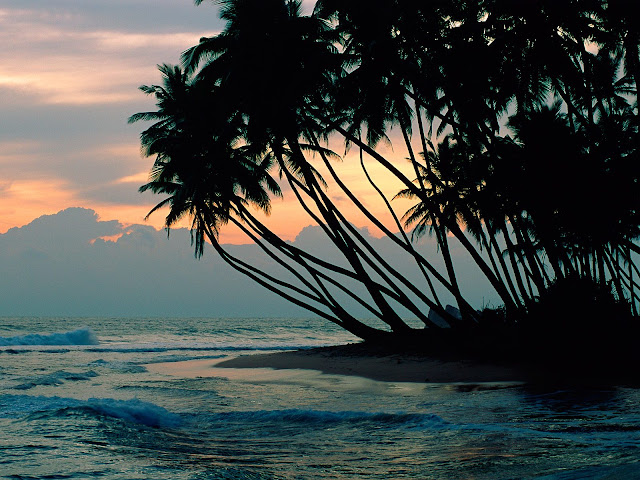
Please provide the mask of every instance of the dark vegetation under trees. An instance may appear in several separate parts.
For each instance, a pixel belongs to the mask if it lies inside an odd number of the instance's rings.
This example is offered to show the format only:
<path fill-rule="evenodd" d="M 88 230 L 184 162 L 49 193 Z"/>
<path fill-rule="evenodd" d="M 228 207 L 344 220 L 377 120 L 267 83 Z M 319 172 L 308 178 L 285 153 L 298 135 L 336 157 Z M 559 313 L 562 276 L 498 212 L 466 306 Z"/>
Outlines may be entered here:
<path fill-rule="evenodd" d="M 190 217 L 197 256 L 202 254 L 206 239 L 228 264 L 270 290 L 366 340 L 413 342 L 428 350 L 475 349 L 503 353 L 596 350 L 605 352 L 634 347 L 640 294 L 638 256 L 640 181 L 637 87 L 640 76 L 640 21 L 626 0 L 463 1 L 459 0 L 318 0 L 312 15 L 302 15 L 300 0 L 218 0 L 225 29 L 184 52 L 180 66 L 161 65 L 163 85 L 140 88 L 157 99 L 157 111 L 134 114 L 129 120 L 155 122 L 140 135 L 145 155 L 156 157 L 148 183 L 140 188 L 167 196 L 152 211 L 167 206 L 166 227 Z M 281 197 L 286 187 L 344 258 L 339 266 L 282 240 L 262 222 L 260 212 L 270 213 L 273 197 Z M 409 282 L 388 260 L 380 256 L 332 199 L 337 190 L 419 268 L 424 283 Z M 502 308 L 477 312 L 464 297 L 450 251 L 452 238 L 468 253 L 503 303 Z M 356 152 L 372 189 L 388 207 L 394 229 L 370 212 L 337 172 L 335 146 Z M 269 274 L 233 255 L 218 242 L 219 230 L 232 223 L 282 267 L 283 276 Z M 403 186 L 397 195 L 414 206 L 402 213 L 366 168 L 375 162 Z M 442 266 L 433 265 L 415 249 L 415 236 L 433 235 L 443 259 Z M 355 317 L 346 307 L 350 298 L 387 326 L 383 330 Z M 426 324 L 424 329 L 412 329 L 397 312 L 406 310 Z M 446 312 L 438 291 L 454 299 L 460 316 Z M 428 316 L 431 309 L 448 322 L 446 329 Z M 395 138 L 393 156 L 383 147 Z"/>

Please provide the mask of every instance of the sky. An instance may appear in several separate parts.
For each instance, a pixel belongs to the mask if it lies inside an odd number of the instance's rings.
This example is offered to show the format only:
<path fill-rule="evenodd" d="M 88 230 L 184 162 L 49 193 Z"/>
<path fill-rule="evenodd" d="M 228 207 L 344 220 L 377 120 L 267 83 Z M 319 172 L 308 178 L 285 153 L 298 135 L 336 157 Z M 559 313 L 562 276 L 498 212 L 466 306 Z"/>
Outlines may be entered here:
<path fill-rule="evenodd" d="M 146 182 L 153 159 L 141 157 L 139 135 L 150 123 L 126 124 L 130 114 L 155 109 L 154 100 L 138 90 L 138 86 L 162 83 L 157 64 L 179 62 L 181 52 L 197 43 L 202 36 L 213 36 L 223 28 L 215 2 L 205 2 L 196 7 L 191 0 L 95 0 L 82 2 L 69 0 L 3 0 L 0 4 L 0 167 L 0 234 L 12 227 L 21 226 L 42 215 L 55 213 L 69 207 L 92 208 L 104 220 L 117 220 L 125 224 L 142 223 L 149 210 L 162 199 L 151 193 L 138 194 L 138 187 Z M 274 215 L 266 222 L 290 241 L 309 221 L 291 194 L 274 202 Z M 359 198 L 375 212 L 384 208 L 362 174 L 356 154 L 352 152 L 337 167 Z M 393 194 L 402 186 L 391 181 L 383 169 L 371 163 L 371 174 Z M 237 231 L 228 228 L 223 234 L 223 242 L 248 243 Z M 164 217 L 161 212 L 150 217 L 147 224 L 161 229 Z M 348 208 L 345 196 L 333 191 L 332 198 L 340 208 Z M 354 213 L 350 220 L 361 227 L 367 221 Z M 314 0 L 304 2 L 305 11 L 311 12 Z M 400 154 L 400 163 L 408 166 Z"/>
<path fill-rule="evenodd" d="M 162 211 L 145 221 L 146 214 L 161 198 L 151 193 L 138 194 L 138 187 L 146 182 L 153 159 L 140 156 L 139 134 L 148 124 L 127 124 L 128 117 L 136 112 L 154 110 L 154 101 L 138 90 L 138 86 L 161 83 L 157 64 L 179 62 L 180 54 L 204 36 L 213 36 L 223 28 L 214 2 L 205 2 L 196 7 L 191 0 L 1 0 L 0 5 L 0 205 L 0 255 L 4 264 L 0 314 L 89 314 L 158 313 L 167 309 L 170 301 L 153 302 L 152 275 L 143 273 L 136 277 L 126 273 L 128 264 L 156 273 L 156 278 L 170 277 L 171 270 L 156 271 L 153 262 L 171 265 L 176 276 L 203 295 L 210 279 L 225 268 L 217 265 L 215 274 L 206 268 L 215 260 L 194 261 L 186 230 L 150 253 L 144 253 L 145 241 L 167 242 Z M 285 200 L 274 200 L 273 213 L 265 222 L 291 242 L 311 223 L 292 196 L 285 196 Z M 362 174 L 355 151 L 334 165 L 361 201 L 375 213 L 385 208 Z M 116 308 L 90 286 L 129 277 L 139 279 L 139 289 L 109 287 L 109 295 L 126 297 L 121 309 Z M 230 311 L 222 293 L 216 301 L 174 301 L 194 315 L 210 310 Z M 395 194 L 402 186 L 389 180 L 385 171 L 368 160 L 369 171 L 380 185 Z M 329 194 L 338 207 L 352 213 L 349 219 L 360 228 L 366 225 L 365 219 L 349 209 L 346 197 L 333 189 Z M 226 229 L 220 239 L 229 244 L 247 244 L 238 231 Z M 266 298 L 261 290 L 243 314 L 258 314 Z M 408 163 L 390 146 L 382 146 L 386 153 L 408 168 Z M 291 312 L 290 307 L 271 298 L 273 311 Z M 134 250 L 150 263 L 137 263 L 128 254 Z M 65 244 L 74 245 L 77 251 L 92 257 L 76 256 Z M 307 12 L 313 7 L 314 0 L 304 2 Z M 39 235 L 50 243 L 41 245 Z M 122 258 L 108 257 L 118 251 Z M 248 282 L 236 276 L 234 282 Z M 176 259 L 163 259 L 171 253 Z"/>
<path fill-rule="evenodd" d="M 101 220 L 94 210 L 82 208 L 70 208 L 55 214 L 41 216 L 23 227 L 14 227 L 0 237 L 0 316 L 110 316 L 267 317 L 314 316 L 281 299 L 229 267 L 208 247 L 200 260 L 195 258 L 187 229 L 175 229 L 170 235 L 149 225 L 135 224 L 128 226 L 114 220 Z M 458 262 L 458 269 L 461 285 L 473 305 L 497 305 L 496 299 L 486 295 L 489 290 L 471 260 Z M 376 239 L 363 228 L 362 233 L 385 259 L 394 259 L 395 267 L 416 285 L 423 285 L 425 281 L 407 256 L 398 256 L 395 246 L 386 238 Z M 323 256 L 328 261 L 341 265 L 340 255 L 332 251 L 319 227 L 306 227 L 293 239 L 296 246 Z M 255 245 L 227 246 L 231 253 L 271 274 L 280 276 L 283 272 L 266 259 Z M 442 258 L 430 244 L 421 244 L 421 252 L 437 266 Z M 342 305 L 360 318 L 369 318 L 370 314 L 353 302 L 345 300 Z M 452 244 L 453 254 L 457 255 L 460 247 Z M 453 303 L 453 299 L 442 296 L 443 302 Z M 413 315 L 400 313 L 409 318 Z"/>
<path fill-rule="evenodd" d="M 223 26 L 217 15 L 217 7 L 210 1 L 196 7 L 191 0 L 32 0 L 28 1 L 4 0 L 0 4 L 0 162 L 0 234 L 12 227 L 24 225 L 43 214 L 52 214 L 69 207 L 93 208 L 103 220 L 112 219 L 128 224 L 140 223 L 158 199 L 151 194 L 139 194 L 136 189 L 146 181 L 152 159 L 140 156 L 139 135 L 146 124 L 127 125 L 127 119 L 131 114 L 154 109 L 154 102 L 137 89 L 140 85 L 161 83 L 156 65 L 163 63 L 178 63 L 181 52 L 198 42 L 201 37 L 215 35 Z M 163 215 L 155 215 L 147 223 L 156 227 L 162 226 Z M 290 236 L 295 235 L 297 226 L 285 232 Z"/>
<path fill-rule="evenodd" d="M 103 219 L 116 219 L 126 223 L 140 223 L 155 199 L 137 193 L 137 187 L 146 180 L 151 160 L 141 158 L 138 137 L 142 127 L 127 125 L 126 120 L 132 113 L 153 108 L 153 103 L 137 89 L 140 85 L 158 83 L 156 64 L 177 62 L 182 51 L 198 41 L 201 36 L 214 34 L 222 26 L 212 5 L 194 6 L 191 0 L 97 0 L 79 2 L 70 0 L 37 0 L 23 1 L 3 0 L 0 4 L 0 159 L 0 233 L 12 227 L 24 225 L 40 215 L 56 213 L 64 208 L 78 206 L 94 208 Z M 159 226 L 163 218 L 157 217 L 150 223 Z"/>

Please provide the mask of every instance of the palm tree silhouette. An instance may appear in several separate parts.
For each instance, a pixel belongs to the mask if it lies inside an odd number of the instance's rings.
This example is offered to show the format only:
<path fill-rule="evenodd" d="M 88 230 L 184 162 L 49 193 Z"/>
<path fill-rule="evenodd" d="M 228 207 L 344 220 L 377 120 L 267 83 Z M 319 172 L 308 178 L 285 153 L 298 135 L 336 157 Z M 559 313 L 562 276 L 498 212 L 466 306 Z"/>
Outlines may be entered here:
<path fill-rule="evenodd" d="M 166 227 L 170 228 L 186 215 L 194 219 L 192 227 L 197 255 L 202 255 L 205 235 L 209 229 L 217 235 L 220 226 L 228 223 L 232 214 L 241 212 L 247 205 L 252 205 L 268 214 L 271 209 L 271 195 L 281 196 L 280 186 L 268 173 L 272 165 L 272 158 L 248 145 L 237 146 L 242 139 L 244 123 L 235 111 L 224 115 L 224 102 L 219 102 L 216 93 L 199 81 L 189 81 L 188 76 L 177 66 L 161 65 L 159 69 L 163 77 L 163 86 L 142 86 L 141 90 L 157 99 L 158 111 L 135 114 L 128 119 L 130 123 L 142 120 L 157 121 L 141 134 L 143 153 L 147 156 L 157 155 L 148 183 L 139 188 L 141 192 L 148 190 L 169 196 L 153 208 L 148 215 L 166 205 L 170 207 L 166 220 Z M 223 115 L 211 116 L 210 112 L 215 110 L 222 111 Z"/>
<path fill-rule="evenodd" d="M 461 286 L 450 244 L 455 239 L 504 303 L 505 323 L 515 328 L 551 288 L 580 279 L 598 285 L 597 293 L 610 290 L 636 314 L 640 298 L 637 240 L 640 236 L 639 152 L 637 88 L 640 71 L 638 29 L 621 2 L 595 0 L 558 2 L 458 1 L 416 3 L 397 0 L 318 0 L 311 16 L 302 15 L 300 0 L 219 0 L 221 18 L 227 22 L 222 32 L 183 52 L 182 67 L 160 66 L 164 85 L 141 88 L 158 99 L 158 111 L 132 115 L 131 121 L 148 120 L 156 122 L 141 135 L 145 154 L 156 157 L 149 183 L 140 188 L 169 196 L 151 211 L 168 206 L 167 228 L 185 216 L 191 217 L 196 254 L 202 254 L 206 238 L 230 265 L 285 298 L 366 338 L 378 338 L 381 331 L 353 317 L 340 299 L 347 297 L 359 304 L 400 338 L 417 335 L 398 314 L 398 305 L 425 323 L 427 337 L 438 331 L 425 309 L 437 310 L 455 331 L 473 332 L 483 324 L 482 316 L 470 305 Z M 260 220 L 260 213 L 268 214 L 285 186 L 342 257 L 339 265 L 283 241 Z M 424 281 L 418 284 L 408 280 L 390 260 L 382 257 L 334 200 L 336 191 L 344 195 L 367 220 L 414 262 Z M 383 201 L 390 223 L 374 215 L 336 169 L 335 139 L 359 150 L 360 167 L 375 195 Z M 261 270 L 232 255 L 218 241 L 218 231 L 228 223 L 235 225 L 287 274 L 283 278 Z M 398 196 L 416 201 L 403 217 L 366 166 L 374 161 L 403 186 Z M 445 267 L 442 272 L 418 252 L 405 229 L 412 228 L 414 237 L 427 233 L 434 235 Z M 454 297 L 463 319 L 448 316 L 439 297 L 443 291 Z M 411 174 L 380 146 L 391 145 L 409 162 Z"/>

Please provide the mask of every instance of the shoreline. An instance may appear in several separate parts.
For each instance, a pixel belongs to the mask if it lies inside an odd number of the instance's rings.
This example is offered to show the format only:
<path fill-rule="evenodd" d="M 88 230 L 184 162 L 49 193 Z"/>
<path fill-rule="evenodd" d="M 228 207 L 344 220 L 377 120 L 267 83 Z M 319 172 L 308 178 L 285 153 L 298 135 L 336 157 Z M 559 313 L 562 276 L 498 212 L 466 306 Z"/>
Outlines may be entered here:
<path fill-rule="evenodd" d="M 349 344 L 329 347 L 320 347 L 301 350 L 243 355 L 215 363 L 212 367 L 218 369 L 253 369 L 268 368 L 276 370 L 300 369 L 317 371 L 326 374 L 363 377 L 372 380 L 388 382 L 435 383 L 522 383 L 529 381 L 529 376 L 521 366 L 468 359 L 458 359 L 426 356 L 408 353 L 391 352 L 384 349 L 362 344 Z"/>
<path fill-rule="evenodd" d="M 470 356 L 460 358 L 453 355 L 429 355 L 414 351 L 404 352 L 385 346 L 358 343 L 287 351 L 245 354 L 221 359 L 198 359 L 176 362 L 167 362 L 144 365 L 151 371 L 186 378 L 226 377 L 245 380 L 272 381 L 286 377 L 301 377 L 323 375 L 333 375 L 353 379 L 357 378 L 390 383 L 437 384 L 463 384 L 472 385 L 485 384 L 502 385 L 524 384 L 550 387 L 603 388 L 624 386 L 635 388 L 640 387 L 640 379 L 636 365 L 618 361 L 612 361 L 602 364 L 567 359 L 550 362 L 528 362 L 491 358 L 481 358 Z"/>

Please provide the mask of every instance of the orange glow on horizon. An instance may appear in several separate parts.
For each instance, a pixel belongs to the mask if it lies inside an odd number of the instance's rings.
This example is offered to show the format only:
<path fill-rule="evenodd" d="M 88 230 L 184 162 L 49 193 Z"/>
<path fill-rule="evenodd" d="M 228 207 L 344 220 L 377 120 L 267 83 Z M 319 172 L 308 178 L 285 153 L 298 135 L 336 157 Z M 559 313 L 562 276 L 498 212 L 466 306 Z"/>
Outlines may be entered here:
<path fill-rule="evenodd" d="M 90 201 L 61 180 L 17 180 L 0 183 L 0 196 L 2 203 L 0 210 L 0 233 L 5 233 L 8 229 L 25 225 L 40 216 L 53 214 L 70 207 L 81 207 L 93 209 L 102 221 L 117 220 L 125 227 L 136 224 L 148 225 L 158 230 L 163 229 L 167 209 L 161 209 L 145 220 L 147 215 L 161 196 L 149 196 L 149 203 L 139 204 L 113 203 Z M 395 221 L 389 214 L 383 201 L 364 176 L 357 151 L 352 151 L 342 160 L 332 161 L 332 166 L 357 199 L 392 232 L 398 231 Z M 272 214 L 267 216 L 257 211 L 253 212 L 261 221 L 285 240 L 294 240 L 303 228 L 314 223 L 313 219 L 306 213 L 291 191 L 283 185 L 284 198 L 273 198 Z M 359 228 L 368 227 L 371 234 L 377 237 L 383 235 L 362 213 L 357 210 L 348 197 L 332 180 L 329 171 L 315 159 L 313 163 L 321 172 L 328 184 L 327 194 L 349 221 Z M 365 157 L 365 163 L 368 173 L 394 207 L 399 218 L 414 202 L 406 199 L 392 200 L 393 196 L 404 186 L 400 182 L 374 160 Z M 224 243 L 243 244 L 251 243 L 250 239 L 233 225 L 226 225 L 221 228 L 220 242 Z M 147 170 L 118 178 L 104 185 L 130 185 L 132 193 L 149 178 Z M 109 153 L 134 158 L 134 145 L 115 145 Z M 396 166 L 404 171 L 407 178 L 411 178 L 408 161 Z M 190 228 L 190 221 L 186 217 L 172 228 Z M 150 159 L 139 159 L 137 165 L 150 165 Z"/>
<path fill-rule="evenodd" d="M 142 84 L 156 84 L 162 81 L 155 65 L 164 61 L 177 62 L 182 51 L 197 43 L 200 37 L 215 34 L 207 31 L 140 32 L 122 31 L 106 26 L 99 30 L 76 28 L 83 20 L 74 13 L 41 9 L 0 7 L 0 36 L 7 47 L 0 54 L 0 89 L 8 93 L 2 97 L 8 112 L 25 110 L 27 119 L 18 118 L 16 131 L 8 130 L 0 140 L 0 235 L 15 227 L 21 227 L 44 215 L 52 215 L 72 206 L 93 209 L 102 221 L 117 220 L 125 227 L 136 224 L 148 225 L 159 230 L 163 229 L 166 210 L 157 211 L 146 221 L 145 216 L 162 197 L 152 195 L 135 197 L 137 188 L 146 182 L 153 158 L 141 158 L 137 135 L 149 125 L 144 123 L 126 127 L 126 117 L 154 103 L 136 88 Z M 377 193 L 372 189 L 362 171 L 357 148 L 353 147 L 343 160 L 331 160 L 332 165 L 357 198 L 394 233 L 397 226 Z M 315 223 L 298 203 L 292 192 L 283 187 L 285 199 L 273 199 L 273 214 L 268 217 L 255 213 L 270 228 L 286 240 L 294 240 L 303 228 Z M 358 227 L 370 227 L 371 234 L 377 236 L 381 234 L 364 215 L 355 209 L 347 195 L 338 188 L 319 157 L 312 160 L 329 184 L 327 194 L 349 221 Z M 365 158 L 368 171 L 390 200 L 403 185 L 373 159 Z M 245 244 L 251 241 L 237 228 L 227 224 L 222 228 L 220 241 L 224 243 Z M 409 178 L 413 178 L 407 162 L 388 145 L 381 144 L 379 151 L 396 162 Z M 74 131 L 73 122 L 65 130 L 65 115 L 86 122 Z M 407 201 L 392 201 L 399 217 L 406 209 Z M 341 154 L 344 149 L 342 139 L 338 138 L 329 145 Z M 174 228 L 189 228 L 189 219 L 184 219 Z M 32 112 L 44 111 L 42 124 Z M 402 139 L 392 138 L 393 144 L 403 146 Z M 305 8 L 310 9 L 314 1 L 305 1 Z"/>

